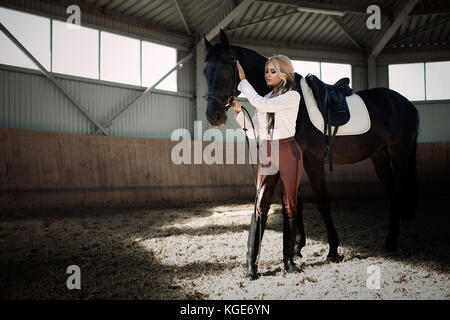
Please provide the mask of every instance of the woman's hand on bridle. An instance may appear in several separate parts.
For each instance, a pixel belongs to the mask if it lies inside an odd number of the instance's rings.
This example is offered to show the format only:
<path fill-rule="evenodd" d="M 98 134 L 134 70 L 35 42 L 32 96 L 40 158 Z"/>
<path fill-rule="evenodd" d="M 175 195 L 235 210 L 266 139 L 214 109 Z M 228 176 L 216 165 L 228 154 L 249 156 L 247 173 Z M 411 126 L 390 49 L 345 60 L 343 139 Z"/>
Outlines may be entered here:
<path fill-rule="evenodd" d="M 244 71 L 238 60 L 236 60 L 236 64 L 238 71 L 240 80 L 242 80 L 246 78 L 245 72 Z"/>
<path fill-rule="evenodd" d="M 237 99 L 235 96 L 232 103 L 232 107 L 236 113 L 242 112 L 241 111 L 241 104 Z"/>

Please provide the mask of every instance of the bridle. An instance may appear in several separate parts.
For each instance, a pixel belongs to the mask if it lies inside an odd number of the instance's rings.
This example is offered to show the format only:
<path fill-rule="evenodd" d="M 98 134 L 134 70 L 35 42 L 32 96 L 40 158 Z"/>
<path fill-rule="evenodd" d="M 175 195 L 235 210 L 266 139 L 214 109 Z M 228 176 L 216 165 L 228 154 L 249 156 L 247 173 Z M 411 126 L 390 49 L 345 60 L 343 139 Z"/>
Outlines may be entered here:
<path fill-rule="evenodd" d="M 230 95 L 224 100 L 222 100 L 212 93 L 208 92 L 208 93 L 202 97 L 207 100 L 211 98 L 215 100 L 221 104 L 225 108 L 225 112 L 227 112 L 234 102 L 233 101 L 235 97 L 239 96 L 241 92 L 237 89 L 239 77 L 238 72 L 236 61 L 237 61 L 233 52 L 231 52 L 232 64 L 233 64 L 232 85 L 232 89 Z M 247 114 L 252 126 L 254 135 L 256 137 L 255 127 L 253 122 L 252 117 L 247 109 L 243 106 L 240 108 Z M 255 182 L 255 186 L 257 190 L 257 194 L 259 189 L 257 183 L 257 179 L 255 169 L 252 161 L 252 166 Z M 247 129 L 245 125 L 245 116 L 244 119 L 244 126 L 243 130 L 245 134 L 248 147 L 250 148 L 249 140 L 247 134 Z M 257 152 L 258 156 L 260 153 L 260 149 L 258 141 L 256 139 Z"/>
<path fill-rule="evenodd" d="M 233 101 L 235 97 L 239 96 L 241 92 L 237 89 L 239 76 L 238 75 L 238 71 L 236 63 L 237 59 L 235 57 L 233 53 L 231 53 L 233 71 L 232 78 L 232 88 L 231 92 L 229 96 L 223 100 L 222 100 L 212 93 L 210 92 L 203 96 L 207 101 L 210 97 L 220 103 L 220 105 L 224 106 L 225 110 L 226 113 L 233 104 Z"/>

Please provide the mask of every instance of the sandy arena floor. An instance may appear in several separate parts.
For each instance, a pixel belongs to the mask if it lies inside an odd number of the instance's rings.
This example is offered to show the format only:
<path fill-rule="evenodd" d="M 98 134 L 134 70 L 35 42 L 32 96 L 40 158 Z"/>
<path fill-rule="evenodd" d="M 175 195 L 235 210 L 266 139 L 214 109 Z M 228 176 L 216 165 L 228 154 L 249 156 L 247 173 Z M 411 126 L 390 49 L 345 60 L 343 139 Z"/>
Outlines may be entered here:
<path fill-rule="evenodd" d="M 340 252 L 344 261 L 336 263 L 325 260 L 328 249 L 324 224 L 313 202 L 305 202 L 304 218 L 308 245 L 302 250 L 303 258 L 295 259 L 304 271 L 299 274 L 285 274 L 282 263 L 282 225 L 281 206 L 278 202 L 272 205 L 266 231 L 264 235 L 259 266 L 262 275 L 257 281 L 249 281 L 243 278 L 248 230 L 253 203 L 199 203 L 169 208 L 119 208 L 50 210 L 45 212 L 25 211 L 0 215 L 0 299 L 293 299 L 450 299 L 450 243 L 448 201 L 442 196 L 423 200 L 419 205 L 416 220 L 402 222 L 399 249 L 392 253 L 385 252 L 383 245 L 387 230 L 387 201 L 340 201 L 333 204 L 335 225 L 341 240 Z M 65 272 L 69 265 L 78 265 L 81 270 L 81 290 L 69 290 L 65 284 L 70 275 Z M 374 264 L 380 271 L 380 289 L 367 288 L 368 268 Z"/>

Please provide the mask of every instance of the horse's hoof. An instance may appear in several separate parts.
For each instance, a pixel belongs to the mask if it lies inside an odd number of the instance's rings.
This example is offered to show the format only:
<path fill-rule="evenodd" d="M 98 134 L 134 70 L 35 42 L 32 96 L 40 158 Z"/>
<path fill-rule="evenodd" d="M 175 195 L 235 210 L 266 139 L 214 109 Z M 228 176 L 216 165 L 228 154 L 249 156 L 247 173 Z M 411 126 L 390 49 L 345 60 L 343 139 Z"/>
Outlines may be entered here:
<path fill-rule="evenodd" d="M 397 247 L 397 241 L 387 239 L 384 246 L 385 250 L 386 250 L 390 252 L 396 251 Z"/>
<path fill-rule="evenodd" d="M 384 247 L 386 251 L 391 252 L 395 252 L 397 250 L 397 246 L 396 243 L 386 242 Z"/>
<path fill-rule="evenodd" d="M 246 279 L 252 280 L 256 280 L 258 278 L 257 271 L 257 266 L 253 264 L 254 265 L 251 265 L 247 266 L 247 270 L 245 276 Z"/>
<path fill-rule="evenodd" d="M 251 275 L 246 275 L 245 278 L 250 281 L 253 281 L 258 279 L 258 276 L 257 275 L 253 275 L 249 276 Z"/>
<path fill-rule="evenodd" d="M 245 278 L 248 280 L 252 281 L 258 279 L 258 275 L 255 273 L 256 274 L 246 273 Z"/>
<path fill-rule="evenodd" d="M 296 254 L 295 252 L 296 256 L 297 256 L 301 258 L 302 258 L 301 250 L 296 250 Z"/>
<path fill-rule="evenodd" d="M 340 256 L 336 253 L 329 253 L 327 257 L 327 260 L 331 262 L 336 262 L 334 263 L 341 262 L 343 259 L 344 258 Z"/>

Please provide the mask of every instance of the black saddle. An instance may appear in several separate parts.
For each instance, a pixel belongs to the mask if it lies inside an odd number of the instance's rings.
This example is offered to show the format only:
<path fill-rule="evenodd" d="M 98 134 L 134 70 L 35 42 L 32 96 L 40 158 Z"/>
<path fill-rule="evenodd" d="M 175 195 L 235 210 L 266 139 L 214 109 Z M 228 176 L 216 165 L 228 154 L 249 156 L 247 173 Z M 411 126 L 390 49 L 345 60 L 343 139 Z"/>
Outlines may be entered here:
<path fill-rule="evenodd" d="M 345 97 L 353 94 L 353 90 L 349 86 L 350 81 L 349 78 L 343 78 L 337 81 L 334 85 L 330 85 L 323 82 L 318 78 L 312 74 L 308 74 L 305 79 L 312 91 L 318 107 L 323 116 L 324 120 L 332 126 L 339 126 L 343 125 L 349 121 L 350 117 L 348 106 Z"/>
<path fill-rule="evenodd" d="M 332 156 L 333 140 L 337 132 L 339 127 L 347 123 L 350 119 L 350 115 L 347 102 L 345 97 L 353 94 L 353 90 L 349 86 L 350 81 L 349 78 L 343 78 L 339 80 L 333 85 L 326 84 L 312 74 L 308 74 L 305 79 L 312 91 L 318 107 L 324 119 L 324 132 L 326 139 L 326 149 L 324 157 L 328 154 L 330 167 L 330 171 L 332 171 Z M 331 132 L 331 126 L 335 127 L 332 134 Z"/>

